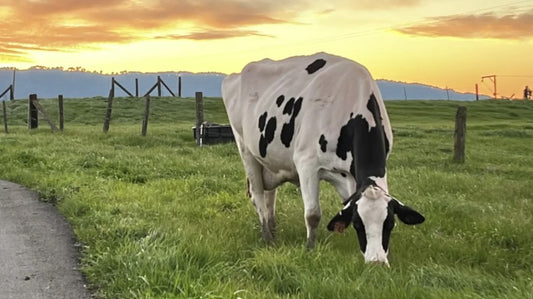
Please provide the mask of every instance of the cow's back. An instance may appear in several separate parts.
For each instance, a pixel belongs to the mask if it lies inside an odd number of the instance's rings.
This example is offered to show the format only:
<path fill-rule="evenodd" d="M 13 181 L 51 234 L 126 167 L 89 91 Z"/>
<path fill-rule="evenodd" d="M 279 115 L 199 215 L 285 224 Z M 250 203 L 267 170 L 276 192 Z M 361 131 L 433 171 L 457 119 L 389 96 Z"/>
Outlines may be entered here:
<path fill-rule="evenodd" d="M 371 94 L 375 96 L 381 113 L 386 136 L 392 145 L 392 136 L 386 111 L 377 86 L 366 68 L 355 62 L 344 58 L 324 53 L 318 53 L 313 55 L 293 57 L 280 61 L 264 60 L 248 64 L 240 74 L 232 74 L 225 79 L 222 86 L 223 97 L 231 124 L 238 141 L 257 157 L 264 165 L 274 171 L 292 169 L 295 155 L 316 156 L 318 165 L 327 163 L 331 167 L 345 168 L 349 162 L 334 156 L 342 127 L 351 119 L 358 115 L 367 120 L 370 126 L 376 126 L 371 112 L 366 108 Z"/>

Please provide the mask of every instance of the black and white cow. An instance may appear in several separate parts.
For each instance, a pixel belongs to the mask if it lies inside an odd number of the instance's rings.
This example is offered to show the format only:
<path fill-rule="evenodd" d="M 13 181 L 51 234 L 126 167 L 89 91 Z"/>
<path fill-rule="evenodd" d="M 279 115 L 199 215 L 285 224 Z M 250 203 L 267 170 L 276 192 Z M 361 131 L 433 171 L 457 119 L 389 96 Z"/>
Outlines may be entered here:
<path fill-rule="evenodd" d="M 276 187 L 285 182 L 290 181 L 300 186 L 304 204 L 307 233 L 307 247 L 314 248 L 316 239 L 316 230 L 321 218 L 321 210 L 319 202 L 319 180 L 325 180 L 333 184 L 346 205 L 329 223 L 328 229 L 342 232 L 351 222 L 356 229 L 361 249 L 367 262 L 379 262 L 387 264 L 388 244 L 391 231 L 394 226 L 394 213 L 406 224 L 416 224 L 424 222 L 424 217 L 414 210 L 404 205 L 389 195 L 386 177 L 386 160 L 392 145 L 392 133 L 387 113 L 377 85 L 366 68 L 353 61 L 325 53 L 318 53 L 313 55 L 293 57 L 278 61 L 266 59 L 246 65 L 240 74 L 229 75 L 223 82 L 221 92 L 249 183 L 248 189 L 261 223 L 263 239 L 268 242 L 274 240 Z"/>

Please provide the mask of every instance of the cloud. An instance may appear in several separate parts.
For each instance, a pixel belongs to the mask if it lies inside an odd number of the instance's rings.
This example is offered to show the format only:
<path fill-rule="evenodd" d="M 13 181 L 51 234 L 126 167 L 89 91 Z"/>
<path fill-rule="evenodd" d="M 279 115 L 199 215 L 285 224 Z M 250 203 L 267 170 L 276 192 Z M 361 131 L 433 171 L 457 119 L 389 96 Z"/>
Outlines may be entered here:
<path fill-rule="evenodd" d="M 404 34 L 433 37 L 482 38 L 520 40 L 533 38 L 533 9 L 531 11 L 519 14 L 513 14 L 498 16 L 491 13 L 476 15 L 459 15 L 439 17 L 424 24 L 418 24 L 396 29 L 396 31 Z"/>
<path fill-rule="evenodd" d="M 355 0 L 331 0 L 327 2 L 331 5 L 331 9 L 343 9 L 350 8 L 356 10 L 388 10 L 393 9 L 419 6 L 422 2 L 422 0 Z"/>
<path fill-rule="evenodd" d="M 172 34 L 161 36 L 155 37 L 161 39 L 174 39 L 205 40 L 210 40 L 231 38 L 238 37 L 251 36 L 272 37 L 271 35 L 263 34 L 257 31 L 253 30 L 240 30 L 236 29 L 234 30 L 215 30 L 195 31 L 190 33 L 184 34 Z"/>
<path fill-rule="evenodd" d="M 419 5 L 421 2 L 421 0 L 383 0 L 379 1 L 373 0 L 361 0 L 354 2 L 354 6 L 358 7 L 362 9 L 387 9 L 405 7 L 411 7 Z"/>
<path fill-rule="evenodd" d="M 13 47 L 0 46 L 0 61 L 5 60 L 15 61 L 22 62 L 26 62 L 28 61 L 28 57 L 26 57 L 25 52 Z"/>
<path fill-rule="evenodd" d="M 152 37 L 162 32 L 189 31 L 180 35 L 167 35 L 159 36 L 171 39 L 213 39 L 232 38 L 242 36 L 269 36 L 248 27 L 266 24 L 281 24 L 293 22 L 299 15 L 298 9 L 306 0 L 298 0 L 285 3 L 280 1 L 260 0 L 251 1 L 231 0 L 101 0 L 82 1 L 61 0 L 1 0 L 0 8 L 0 58 L 19 55 L 23 56 L 29 50 L 54 50 L 61 51 L 105 43 L 125 43 Z"/>

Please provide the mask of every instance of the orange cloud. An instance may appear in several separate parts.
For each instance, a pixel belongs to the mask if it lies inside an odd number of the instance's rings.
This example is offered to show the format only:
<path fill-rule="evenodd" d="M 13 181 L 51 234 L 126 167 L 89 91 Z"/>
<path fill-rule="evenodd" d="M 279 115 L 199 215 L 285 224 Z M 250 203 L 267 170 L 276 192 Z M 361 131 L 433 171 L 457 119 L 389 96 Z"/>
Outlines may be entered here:
<path fill-rule="evenodd" d="M 505 39 L 513 39 L 517 40 L 533 38 L 533 10 L 528 12 L 516 15 L 511 15 L 497 16 L 493 14 L 471 15 L 460 15 L 439 17 L 425 24 L 415 25 L 397 29 L 397 31 L 405 34 L 434 37 L 482 38 Z"/>
<path fill-rule="evenodd" d="M 250 1 L 228 0 L 184 0 L 180 1 L 168 0 L 149 1 L 129 0 L 99 0 L 83 1 L 61 0 L 3 0 L 0 5 L 3 16 L 0 20 L 0 60 L 14 56 L 24 57 L 28 50 L 47 50 L 64 51 L 74 48 L 103 43 L 126 43 L 151 36 L 157 31 L 183 31 L 179 24 L 186 24 L 187 28 L 193 28 L 190 33 L 161 36 L 158 38 L 181 39 L 218 39 L 252 35 L 266 36 L 260 32 L 246 29 L 246 27 L 264 24 L 280 24 L 292 21 L 297 15 L 298 2 L 307 0 L 293 1 L 289 4 L 276 1 L 262 0 Z"/>
<path fill-rule="evenodd" d="M 350 1 L 352 7 L 360 9 L 373 10 L 379 10 L 395 8 L 416 6 L 420 4 L 422 0 L 382 0 L 378 1 L 374 0 L 360 0 L 358 1 Z"/>
<path fill-rule="evenodd" d="M 245 30 L 232 29 L 228 30 L 214 30 L 196 31 L 186 34 L 174 34 L 159 36 L 156 38 L 165 39 L 179 39 L 202 40 L 210 40 L 232 38 L 237 37 L 250 36 L 254 36 L 273 37 L 270 35 L 266 35 L 254 30 Z"/>

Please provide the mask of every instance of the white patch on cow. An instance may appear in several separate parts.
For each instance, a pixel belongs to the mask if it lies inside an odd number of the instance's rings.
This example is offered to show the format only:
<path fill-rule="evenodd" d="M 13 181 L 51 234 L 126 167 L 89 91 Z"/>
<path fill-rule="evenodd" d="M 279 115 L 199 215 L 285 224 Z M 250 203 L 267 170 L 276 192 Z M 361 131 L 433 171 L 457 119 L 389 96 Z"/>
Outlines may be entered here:
<path fill-rule="evenodd" d="M 357 203 L 357 210 L 365 228 L 367 243 L 366 250 L 364 253 L 365 262 L 378 262 L 388 264 L 387 253 L 383 248 L 382 242 L 383 232 L 383 225 L 388 213 L 388 203 L 390 199 L 381 187 L 369 186 L 363 193 L 361 198 Z"/>

